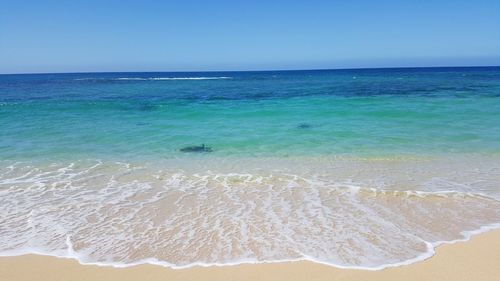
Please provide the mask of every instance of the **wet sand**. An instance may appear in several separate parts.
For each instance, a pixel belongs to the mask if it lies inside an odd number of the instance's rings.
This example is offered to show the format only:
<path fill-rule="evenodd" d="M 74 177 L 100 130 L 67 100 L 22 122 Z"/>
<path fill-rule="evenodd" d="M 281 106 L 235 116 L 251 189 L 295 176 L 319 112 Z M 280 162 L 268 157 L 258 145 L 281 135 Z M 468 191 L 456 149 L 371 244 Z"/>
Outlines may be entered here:
<path fill-rule="evenodd" d="M 408 265 L 377 271 L 342 269 L 310 262 L 299 262 L 264 264 L 251 264 L 232 266 L 195 267 L 186 269 L 172 269 L 151 265 L 143 265 L 126 268 L 101 267 L 90 265 L 81 265 L 76 260 L 35 255 L 29 255 L 14 257 L 0 257 L 0 280 L 5 281 L 100 281 L 119 280 L 123 281 L 156 280 L 197 280 L 216 281 L 233 280 L 246 281 L 271 280 L 275 281 L 324 280 L 382 280 L 387 281 L 398 280 L 469 280 L 496 281 L 500 280 L 500 229 L 475 236 L 469 241 L 443 245 L 437 248 L 436 255 L 424 261 Z"/>

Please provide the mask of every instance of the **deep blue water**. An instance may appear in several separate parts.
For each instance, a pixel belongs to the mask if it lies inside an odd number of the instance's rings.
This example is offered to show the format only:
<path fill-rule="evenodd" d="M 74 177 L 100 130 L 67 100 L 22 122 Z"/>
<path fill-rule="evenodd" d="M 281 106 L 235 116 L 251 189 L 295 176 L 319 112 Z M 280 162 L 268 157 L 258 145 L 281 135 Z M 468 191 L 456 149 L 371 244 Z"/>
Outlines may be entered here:
<path fill-rule="evenodd" d="M 0 75 L 0 121 L 1 125 L 0 157 L 8 159 L 30 159 L 44 157 L 158 157 L 165 158 L 184 156 L 180 149 L 187 146 L 206 144 L 213 149 L 212 155 L 280 156 L 297 155 L 358 155 L 444 153 L 468 152 L 495 153 L 500 152 L 500 67 L 479 67 L 475 68 L 419 68 L 246 72 L 104 73 Z"/>

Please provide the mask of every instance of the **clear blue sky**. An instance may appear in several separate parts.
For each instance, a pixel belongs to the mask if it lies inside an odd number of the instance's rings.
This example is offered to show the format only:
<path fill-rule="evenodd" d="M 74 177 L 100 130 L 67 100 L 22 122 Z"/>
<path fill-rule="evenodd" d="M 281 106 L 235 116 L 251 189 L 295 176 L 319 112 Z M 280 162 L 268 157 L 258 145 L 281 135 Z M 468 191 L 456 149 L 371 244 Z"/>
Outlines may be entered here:
<path fill-rule="evenodd" d="M 419 1 L 391 0 L 340 1 L 230 0 L 123 1 L 104 0 L 60 1 L 0 0 L 0 73 L 106 71 L 157 71 L 291 69 L 369 67 L 412 66 L 500 65 L 500 0 L 455 0 Z"/>

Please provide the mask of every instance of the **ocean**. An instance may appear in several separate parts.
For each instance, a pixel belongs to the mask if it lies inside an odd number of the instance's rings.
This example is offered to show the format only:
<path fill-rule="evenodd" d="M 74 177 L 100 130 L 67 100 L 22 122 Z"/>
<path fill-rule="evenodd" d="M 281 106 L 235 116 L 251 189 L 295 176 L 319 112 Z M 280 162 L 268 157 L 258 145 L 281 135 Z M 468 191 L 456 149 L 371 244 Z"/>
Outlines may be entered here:
<path fill-rule="evenodd" d="M 500 67 L 470 67 L 466 68 L 414 68 L 242 72 L 85 73 L 0 75 L 0 257 L 33 253 L 74 258 L 85 264 L 121 266 L 149 263 L 178 268 L 193 266 L 307 260 L 344 268 L 378 269 L 415 262 L 433 255 L 436 245 L 468 239 L 471 235 L 500 227 Z"/>

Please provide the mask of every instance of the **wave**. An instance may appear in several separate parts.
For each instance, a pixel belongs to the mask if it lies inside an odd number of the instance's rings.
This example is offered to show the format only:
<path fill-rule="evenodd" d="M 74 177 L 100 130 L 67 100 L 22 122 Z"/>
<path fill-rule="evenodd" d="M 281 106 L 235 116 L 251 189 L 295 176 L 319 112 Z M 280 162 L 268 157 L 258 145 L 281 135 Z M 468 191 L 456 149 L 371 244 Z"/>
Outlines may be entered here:
<path fill-rule="evenodd" d="M 107 78 L 78 78 L 74 80 L 81 81 L 92 81 L 96 80 L 117 81 L 159 81 L 180 80 L 215 80 L 232 79 L 232 77 L 226 77 L 223 76 L 219 77 L 145 77 L 147 78 L 141 77 L 129 77 Z"/>
<path fill-rule="evenodd" d="M 81 161 L 68 164 L 51 164 L 47 166 L 19 163 L 4 165 L 0 172 L 0 255 L 7 256 L 31 253 L 78 259 L 79 263 L 123 267 L 146 263 L 178 268 L 307 260 L 342 268 L 354 268 L 374 270 L 416 262 L 432 256 L 437 245 L 467 240 L 473 235 L 500 227 L 500 201 L 472 193 L 451 190 L 445 191 L 389 190 L 340 181 L 334 177 L 325 178 L 293 174 L 277 171 L 243 172 L 189 171 L 170 166 L 157 165 L 153 167 L 128 163 L 99 161 Z"/>
<path fill-rule="evenodd" d="M 0 257 L 12 257 L 26 255 L 30 254 L 55 257 L 58 258 L 66 258 L 75 260 L 82 265 L 92 265 L 119 268 L 124 268 L 147 264 L 175 269 L 185 269 L 194 267 L 231 266 L 246 264 L 257 264 L 280 263 L 307 261 L 343 269 L 352 269 L 374 271 L 382 270 L 393 267 L 408 265 L 426 260 L 434 256 L 436 252 L 436 248 L 444 244 L 452 244 L 469 241 L 474 236 L 491 231 L 500 229 L 500 223 L 496 223 L 482 226 L 475 230 L 462 232 L 465 238 L 447 241 L 441 241 L 437 243 L 427 243 L 427 251 L 413 258 L 395 263 L 383 264 L 375 267 L 349 266 L 326 262 L 313 257 L 305 256 L 301 258 L 293 259 L 259 260 L 261 261 L 248 259 L 222 263 L 208 263 L 196 262 L 181 266 L 154 258 L 148 258 L 129 263 L 115 262 L 101 262 L 88 260 L 87 257 L 84 257 L 73 249 L 70 235 L 66 237 L 67 250 L 63 252 L 47 252 L 46 250 L 33 248 L 26 248 L 14 250 L 0 251 Z"/>

